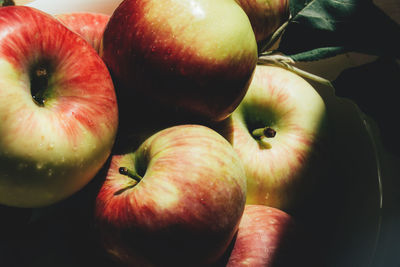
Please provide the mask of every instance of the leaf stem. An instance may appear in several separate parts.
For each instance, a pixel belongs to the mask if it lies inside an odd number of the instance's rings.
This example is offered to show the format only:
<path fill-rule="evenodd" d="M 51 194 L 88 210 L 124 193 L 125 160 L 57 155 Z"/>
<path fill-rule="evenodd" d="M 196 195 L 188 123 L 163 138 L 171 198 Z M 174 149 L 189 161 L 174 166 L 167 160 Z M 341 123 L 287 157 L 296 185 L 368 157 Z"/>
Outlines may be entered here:
<path fill-rule="evenodd" d="M 281 36 L 284 31 L 288 25 L 290 21 L 290 18 L 282 24 L 271 36 L 265 45 L 264 44 L 260 51 L 262 52 L 266 51 L 272 47 Z"/>
<path fill-rule="evenodd" d="M 258 62 L 258 64 L 263 65 L 273 65 L 277 66 L 282 67 L 298 75 L 311 80 L 327 86 L 332 87 L 332 83 L 328 80 L 324 78 L 298 68 L 293 66 L 294 63 L 295 65 L 295 61 L 291 58 L 287 56 L 279 54 L 275 54 L 271 53 L 263 53 L 263 55 L 259 57 Z"/>

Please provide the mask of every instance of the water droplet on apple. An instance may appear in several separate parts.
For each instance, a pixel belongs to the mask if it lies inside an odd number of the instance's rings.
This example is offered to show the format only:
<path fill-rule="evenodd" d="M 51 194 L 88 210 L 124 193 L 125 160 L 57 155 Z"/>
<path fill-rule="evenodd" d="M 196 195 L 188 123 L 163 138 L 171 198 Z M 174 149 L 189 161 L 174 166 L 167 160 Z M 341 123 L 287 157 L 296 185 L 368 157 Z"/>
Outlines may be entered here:
<path fill-rule="evenodd" d="M 53 175 L 53 170 L 52 169 L 48 169 L 48 175 L 49 177 Z"/>
<path fill-rule="evenodd" d="M 269 222 L 270 225 L 274 225 L 277 224 L 277 220 L 273 219 L 270 219 Z"/>
<path fill-rule="evenodd" d="M 42 163 L 37 163 L 36 166 L 37 169 L 39 170 L 43 168 L 44 164 Z"/>
<path fill-rule="evenodd" d="M 54 143 L 50 143 L 48 146 L 48 150 L 53 150 L 54 148 Z"/>

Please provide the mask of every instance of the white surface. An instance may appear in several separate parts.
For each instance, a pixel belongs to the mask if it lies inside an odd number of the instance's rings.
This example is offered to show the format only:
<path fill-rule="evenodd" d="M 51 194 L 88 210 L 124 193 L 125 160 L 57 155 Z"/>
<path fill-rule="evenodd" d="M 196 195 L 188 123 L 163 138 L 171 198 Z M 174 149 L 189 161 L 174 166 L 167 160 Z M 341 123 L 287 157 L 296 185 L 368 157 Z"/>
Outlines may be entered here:
<path fill-rule="evenodd" d="M 111 14 L 115 9 L 123 0 L 56 0 L 58 1 L 52 0 L 37 0 L 25 5 L 28 6 L 33 7 L 53 15 L 58 14 L 72 12 L 95 12 L 107 14 Z"/>

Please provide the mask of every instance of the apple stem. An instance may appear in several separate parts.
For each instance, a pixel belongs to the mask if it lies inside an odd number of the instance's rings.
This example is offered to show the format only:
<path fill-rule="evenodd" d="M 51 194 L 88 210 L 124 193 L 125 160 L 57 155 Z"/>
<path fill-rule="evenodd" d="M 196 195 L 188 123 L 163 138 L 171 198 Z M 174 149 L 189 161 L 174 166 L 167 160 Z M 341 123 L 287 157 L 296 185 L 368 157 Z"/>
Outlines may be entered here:
<path fill-rule="evenodd" d="M 257 138 L 261 138 L 259 139 L 263 138 L 261 137 L 272 138 L 276 136 L 276 130 L 268 126 L 267 126 L 263 128 L 260 128 L 253 130 L 252 135 Z"/>
<path fill-rule="evenodd" d="M 119 173 L 123 175 L 125 175 L 133 179 L 137 182 L 139 182 L 144 178 L 142 177 L 134 171 L 126 167 L 120 167 L 119 169 Z"/>

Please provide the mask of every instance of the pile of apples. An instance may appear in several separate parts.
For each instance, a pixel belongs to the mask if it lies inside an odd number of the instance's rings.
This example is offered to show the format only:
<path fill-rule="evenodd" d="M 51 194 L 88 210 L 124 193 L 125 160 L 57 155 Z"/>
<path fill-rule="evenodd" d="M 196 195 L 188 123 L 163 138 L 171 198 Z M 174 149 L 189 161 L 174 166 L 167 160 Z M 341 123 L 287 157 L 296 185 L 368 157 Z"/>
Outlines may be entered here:
<path fill-rule="evenodd" d="M 53 15 L 28 6 L 0 6 L 0 205 L 29 208 L 49 206 L 68 198 L 83 188 L 105 167 L 106 173 L 95 200 L 94 222 L 105 252 L 116 262 L 130 266 L 277 266 L 282 246 L 295 244 L 296 228 L 292 215 L 312 190 L 318 179 L 323 179 L 328 137 L 326 110 L 323 99 L 306 80 L 281 67 L 257 64 L 260 49 L 272 34 L 289 16 L 288 1 L 192 0 L 125 0 L 110 14 L 76 12 Z M 294 260 L 290 253 L 285 253 L 286 259 Z"/>

